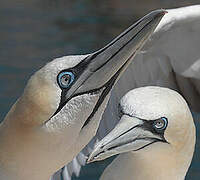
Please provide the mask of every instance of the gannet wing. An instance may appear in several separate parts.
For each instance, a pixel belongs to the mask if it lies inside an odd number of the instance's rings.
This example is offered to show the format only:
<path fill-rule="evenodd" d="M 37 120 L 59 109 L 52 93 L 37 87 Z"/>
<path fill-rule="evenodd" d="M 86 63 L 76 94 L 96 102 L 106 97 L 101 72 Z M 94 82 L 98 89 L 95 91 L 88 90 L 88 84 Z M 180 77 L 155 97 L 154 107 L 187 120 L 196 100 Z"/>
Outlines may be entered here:
<path fill-rule="evenodd" d="M 71 180 L 71 178 L 73 174 L 78 177 L 80 173 L 81 167 L 85 165 L 87 156 L 81 151 L 73 160 L 57 172 L 49 179 L 52 180 Z"/>
<path fill-rule="evenodd" d="M 130 90 L 134 88 L 150 85 L 156 85 L 171 88 L 182 94 L 189 104 L 192 110 L 196 112 L 200 112 L 200 86 L 200 5 L 196 5 L 177 9 L 168 10 L 168 14 L 164 16 L 154 33 L 137 56 L 136 56 L 134 61 L 129 67 L 118 82 L 112 92 L 109 103 L 101 121 L 99 129 L 96 136 L 84 150 L 69 164 L 61 171 L 63 180 L 70 180 L 70 178 L 73 173 L 78 176 L 80 171 L 81 165 L 85 165 L 85 158 L 93 146 L 95 141 L 103 137 L 114 127 L 118 120 L 118 104 L 122 96 Z"/>
<path fill-rule="evenodd" d="M 81 166 L 85 165 L 85 164 L 87 157 L 88 156 L 85 156 L 84 152 L 80 152 L 73 160 L 73 161 L 66 166 L 64 167 L 63 168 L 61 174 L 62 172 L 62 176 L 65 180 L 67 176 L 67 180 L 69 179 L 70 180 L 72 175 L 73 175 L 73 172 L 75 176 L 79 176 L 80 170 L 81 170 Z"/>

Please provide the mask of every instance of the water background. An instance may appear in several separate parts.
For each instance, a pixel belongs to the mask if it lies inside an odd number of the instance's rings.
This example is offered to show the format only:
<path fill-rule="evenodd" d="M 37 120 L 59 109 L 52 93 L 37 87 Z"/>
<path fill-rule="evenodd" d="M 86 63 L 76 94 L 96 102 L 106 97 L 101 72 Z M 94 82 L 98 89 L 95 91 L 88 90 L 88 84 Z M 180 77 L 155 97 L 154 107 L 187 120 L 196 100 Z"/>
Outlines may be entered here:
<path fill-rule="evenodd" d="M 138 19 L 152 10 L 159 8 L 163 8 L 176 7 L 193 4 L 198 4 L 200 0 L 110 0 L 27 0 L 1 0 L 0 3 L 0 120 L 2 121 L 11 106 L 21 94 L 27 81 L 33 73 L 49 61 L 57 57 L 72 54 L 84 54 L 92 52 L 102 47 L 117 35 Z M 94 163 L 85 167 L 81 172 L 80 180 L 93 180 L 97 179 L 105 167 L 113 158 L 104 162 Z M 200 180 L 200 145 L 199 140 L 196 147 L 195 155 L 190 170 L 186 179 L 191 180 Z M 200 126 L 199 121 L 196 121 L 198 135 Z"/>

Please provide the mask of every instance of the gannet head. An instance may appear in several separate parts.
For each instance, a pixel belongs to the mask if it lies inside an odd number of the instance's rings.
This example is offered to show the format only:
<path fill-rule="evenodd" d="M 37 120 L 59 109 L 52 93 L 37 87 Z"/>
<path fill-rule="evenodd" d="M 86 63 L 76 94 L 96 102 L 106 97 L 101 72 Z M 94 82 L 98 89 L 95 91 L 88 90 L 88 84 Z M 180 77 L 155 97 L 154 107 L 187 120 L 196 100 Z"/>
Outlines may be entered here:
<path fill-rule="evenodd" d="M 150 36 L 166 12 L 162 10 L 158 10 L 147 15 L 120 35 L 109 44 L 103 48 L 96 52 L 91 54 L 78 56 L 68 56 L 56 59 L 49 63 L 34 74 L 30 79 L 25 89 L 23 94 L 9 112 L 1 128 L 1 132 L 7 129 L 12 132 L 14 128 L 16 141 L 23 147 L 26 141 L 29 142 L 25 149 L 27 157 L 37 153 L 35 163 L 39 164 L 36 160 L 41 159 L 40 164 L 44 163 L 47 166 L 55 168 L 55 163 L 57 168 L 61 168 L 66 163 L 72 160 L 75 155 L 88 143 L 95 134 L 102 114 L 106 106 L 110 92 L 113 86 L 147 38 Z M 9 147 L 10 151 L 14 150 L 22 153 L 22 151 Z M 35 164 L 31 160 L 30 165 Z M 36 168 L 39 168 L 38 164 Z M 33 170 L 32 166 L 30 169 Z M 5 147 L 6 145 L 1 145 Z"/>
<path fill-rule="evenodd" d="M 86 55 L 74 56 L 68 56 L 56 59 L 45 66 L 33 75 L 29 81 L 22 97 L 17 101 L 19 112 L 26 111 L 26 109 L 28 118 L 24 118 L 24 114 L 19 114 L 21 120 L 23 119 L 25 124 L 27 124 L 45 127 L 50 131 L 61 130 L 76 124 L 76 128 L 80 130 L 86 126 L 99 110 L 103 112 L 107 100 L 108 95 L 116 81 L 128 65 L 137 51 L 141 48 L 145 41 L 153 31 L 165 13 L 162 9 L 151 13 L 139 21 L 124 32 L 105 47 L 94 53 Z M 104 104 L 104 108 L 101 108 L 102 104 Z M 30 112 L 35 115 L 30 116 Z"/>
<path fill-rule="evenodd" d="M 162 157 L 169 158 L 171 156 L 175 159 L 181 156 L 183 161 L 179 163 L 188 169 L 192 158 L 195 142 L 195 129 L 192 116 L 185 100 L 176 92 L 167 88 L 155 87 L 141 87 L 128 92 L 121 100 L 120 105 L 120 121 L 112 131 L 98 143 L 96 145 L 88 160 L 89 162 L 104 159 L 113 155 L 125 152 L 130 152 L 140 154 L 144 158 L 154 160 L 158 157 L 162 160 Z M 183 157 L 187 154 L 187 158 L 183 158 Z M 179 164 L 177 159 L 177 164 Z"/>
<path fill-rule="evenodd" d="M 68 56 L 56 59 L 45 66 L 33 75 L 29 81 L 23 96 L 19 101 L 23 101 L 24 96 L 26 100 L 25 104 L 29 100 L 32 106 L 33 111 L 35 106 L 38 111 L 43 113 L 38 113 L 38 117 L 34 121 L 31 117 L 32 122 L 26 120 L 24 123 L 35 123 L 38 125 L 42 125 L 52 130 L 61 129 L 65 128 L 71 124 L 76 124 L 82 128 L 86 126 L 104 102 L 116 81 L 121 74 L 130 62 L 135 54 L 141 47 L 144 42 L 153 31 L 165 13 L 163 10 L 158 10 L 146 16 L 115 39 L 105 47 L 94 53 L 86 55 L 74 56 Z"/>

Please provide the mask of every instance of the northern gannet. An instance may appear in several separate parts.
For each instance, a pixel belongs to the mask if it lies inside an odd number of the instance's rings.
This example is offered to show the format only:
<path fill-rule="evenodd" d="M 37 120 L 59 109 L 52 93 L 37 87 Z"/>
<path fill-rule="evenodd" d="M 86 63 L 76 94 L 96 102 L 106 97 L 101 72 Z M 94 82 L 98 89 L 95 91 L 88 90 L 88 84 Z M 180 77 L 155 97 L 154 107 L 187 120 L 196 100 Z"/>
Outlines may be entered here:
<path fill-rule="evenodd" d="M 101 117 L 107 103 L 111 89 L 122 73 L 126 68 L 145 41 L 151 34 L 166 12 L 163 10 L 157 10 L 147 15 L 129 28 L 109 44 L 95 53 L 79 56 L 68 56 L 56 59 L 49 63 L 34 74 L 28 82 L 23 94 L 12 107 L 0 127 L 0 179 L 5 180 L 42 180 L 49 179 L 54 172 L 72 160 L 90 140 L 96 133 Z"/>
<path fill-rule="evenodd" d="M 96 145 L 88 160 L 89 161 L 93 161 L 102 160 L 113 155 L 120 154 L 107 168 L 101 177 L 101 180 L 114 180 L 118 179 L 131 180 L 167 180 L 171 179 L 176 180 L 183 180 L 191 162 L 194 150 L 195 142 L 195 128 L 192 116 L 186 102 L 182 96 L 176 92 L 167 88 L 149 86 L 138 88 L 128 92 L 121 100 L 119 108 L 120 110 L 120 121 L 112 131 L 99 142 Z"/>

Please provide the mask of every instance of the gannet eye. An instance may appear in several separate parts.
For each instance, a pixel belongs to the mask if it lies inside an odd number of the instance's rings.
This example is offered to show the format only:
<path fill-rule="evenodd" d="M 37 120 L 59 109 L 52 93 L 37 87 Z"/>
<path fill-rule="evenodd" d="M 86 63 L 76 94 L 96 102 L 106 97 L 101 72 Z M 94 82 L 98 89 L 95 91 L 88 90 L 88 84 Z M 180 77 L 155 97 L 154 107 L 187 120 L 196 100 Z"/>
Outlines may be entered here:
<path fill-rule="evenodd" d="M 153 126 L 156 130 L 160 131 L 161 130 L 165 130 L 167 126 L 168 122 L 167 118 L 163 117 L 154 121 Z"/>
<path fill-rule="evenodd" d="M 74 80 L 74 78 L 75 78 L 73 73 L 71 72 L 61 72 L 58 76 L 58 83 L 61 88 L 67 88 L 71 85 Z"/>

